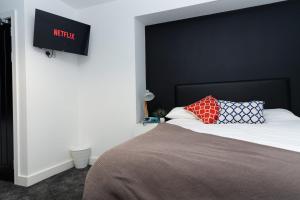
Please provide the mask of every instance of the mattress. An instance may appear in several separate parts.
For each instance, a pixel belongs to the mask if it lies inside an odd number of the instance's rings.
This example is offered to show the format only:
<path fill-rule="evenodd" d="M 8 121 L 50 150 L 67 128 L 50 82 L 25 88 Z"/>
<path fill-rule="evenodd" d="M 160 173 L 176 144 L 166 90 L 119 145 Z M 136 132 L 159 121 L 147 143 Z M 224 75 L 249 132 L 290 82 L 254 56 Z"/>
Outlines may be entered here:
<path fill-rule="evenodd" d="M 240 140 L 273 147 L 280 148 L 292 151 L 300 152 L 300 118 L 296 117 L 289 120 L 280 120 L 269 122 L 262 124 L 209 124 L 209 125 L 201 123 L 199 120 L 193 119 L 174 119 L 167 122 L 167 123 L 179 126 L 183 128 L 188 129 L 195 132 L 199 134 L 209 134 L 228 138 Z"/>
<path fill-rule="evenodd" d="M 235 130 L 236 128 L 228 126 L 226 131 L 220 126 L 211 127 L 215 130 L 202 128 L 202 134 L 198 123 L 195 127 L 194 121 L 171 121 L 168 123 L 162 124 L 145 134 L 135 138 L 104 153 L 91 168 L 87 176 L 83 199 L 88 200 L 204 200 L 287 200 L 300 199 L 300 154 L 296 146 L 297 142 L 293 142 L 293 138 L 287 139 L 280 146 L 280 136 L 284 135 L 288 138 L 296 136 L 296 131 L 287 132 L 288 127 L 284 130 L 277 130 L 272 126 L 259 127 L 257 133 L 252 132 L 257 126 L 242 126 Z M 293 130 L 299 126 L 288 123 L 290 129 Z M 263 142 L 258 141 L 259 133 L 263 134 Z M 268 146 L 255 143 L 254 141 L 266 144 Z M 291 149 L 292 151 L 282 149 L 284 148 Z M 263 132 L 270 129 L 267 134 Z M 250 133 L 253 136 L 245 136 Z M 188 129 L 195 129 L 196 132 Z M 275 131 L 273 136 L 270 134 Z"/>

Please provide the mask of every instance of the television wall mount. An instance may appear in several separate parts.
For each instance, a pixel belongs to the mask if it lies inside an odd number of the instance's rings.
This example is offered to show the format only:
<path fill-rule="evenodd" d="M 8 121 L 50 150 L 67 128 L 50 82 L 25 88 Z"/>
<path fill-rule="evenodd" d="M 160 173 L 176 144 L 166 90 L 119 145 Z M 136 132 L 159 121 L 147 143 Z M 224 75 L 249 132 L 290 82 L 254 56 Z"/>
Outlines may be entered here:
<path fill-rule="evenodd" d="M 55 58 L 56 56 L 55 51 L 53 50 L 45 49 L 45 53 L 48 58 Z"/>

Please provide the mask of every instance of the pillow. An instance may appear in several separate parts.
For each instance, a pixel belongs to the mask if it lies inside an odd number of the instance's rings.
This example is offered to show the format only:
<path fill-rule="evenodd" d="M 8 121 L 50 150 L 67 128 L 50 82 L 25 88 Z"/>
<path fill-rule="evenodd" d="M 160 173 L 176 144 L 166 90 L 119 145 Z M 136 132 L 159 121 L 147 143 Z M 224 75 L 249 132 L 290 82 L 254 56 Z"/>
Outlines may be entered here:
<path fill-rule="evenodd" d="M 193 113 L 197 118 L 201 120 L 206 124 L 213 124 L 217 123 L 219 115 L 219 107 L 218 102 L 215 98 L 211 96 L 208 96 L 190 105 L 185 107 L 184 109 Z"/>
<path fill-rule="evenodd" d="M 267 123 L 272 122 L 290 121 L 295 120 L 300 120 L 300 118 L 295 115 L 290 111 L 285 109 L 265 109 L 264 112 L 264 116 L 266 120 Z"/>
<path fill-rule="evenodd" d="M 240 102 L 233 102 L 221 100 L 219 100 L 220 112 L 218 123 L 219 124 L 241 123 L 254 124 L 261 124 L 265 122 L 265 119 L 263 115 L 264 103 L 263 101 Z"/>
<path fill-rule="evenodd" d="M 166 118 L 173 119 L 198 119 L 195 116 L 186 110 L 185 111 L 184 107 L 176 107 L 172 109 L 166 116 Z"/>

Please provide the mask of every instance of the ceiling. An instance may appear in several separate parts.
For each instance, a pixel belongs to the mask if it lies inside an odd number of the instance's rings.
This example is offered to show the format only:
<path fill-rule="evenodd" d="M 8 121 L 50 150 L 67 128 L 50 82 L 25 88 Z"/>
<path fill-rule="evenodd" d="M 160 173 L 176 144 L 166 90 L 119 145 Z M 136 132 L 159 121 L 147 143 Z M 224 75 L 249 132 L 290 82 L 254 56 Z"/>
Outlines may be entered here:
<path fill-rule="evenodd" d="M 60 0 L 62 1 L 69 5 L 70 6 L 77 9 L 85 8 L 89 7 L 102 3 L 110 2 L 111 1 L 115 1 L 113 0 Z"/>
<path fill-rule="evenodd" d="M 284 1 L 287 0 L 207 0 L 207 3 L 203 3 L 198 5 L 190 6 L 183 8 L 166 11 L 164 12 L 154 13 L 138 17 L 142 23 L 143 22 L 146 25 L 161 23 L 169 21 L 173 21 L 181 19 L 189 18 L 223 12 L 257 6 Z M 98 4 L 115 1 L 117 0 L 60 0 L 72 7 L 76 9 L 81 9 L 94 6 Z"/>
<path fill-rule="evenodd" d="M 145 25 L 149 25 L 167 22 L 196 17 L 208 15 L 235 10 L 247 8 L 269 4 L 280 2 L 285 0 L 210 0 L 205 3 L 195 5 L 166 11 L 137 16 L 137 19 Z"/>

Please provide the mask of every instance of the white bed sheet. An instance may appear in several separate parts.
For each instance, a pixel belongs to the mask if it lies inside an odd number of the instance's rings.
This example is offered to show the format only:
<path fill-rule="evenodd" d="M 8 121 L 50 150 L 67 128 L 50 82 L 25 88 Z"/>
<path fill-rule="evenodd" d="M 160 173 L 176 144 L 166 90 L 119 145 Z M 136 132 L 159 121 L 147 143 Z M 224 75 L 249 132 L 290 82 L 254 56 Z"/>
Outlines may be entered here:
<path fill-rule="evenodd" d="M 183 128 L 191 130 L 198 133 L 205 134 L 209 134 L 223 137 L 245 141 L 269 146 L 288 150 L 293 151 L 300 152 L 300 118 L 297 118 L 293 120 L 286 120 L 275 122 L 271 122 L 263 124 L 258 125 L 246 124 L 217 124 L 207 125 L 202 123 L 198 120 L 192 119 L 173 119 L 167 122 L 167 123 L 179 126 Z"/>

